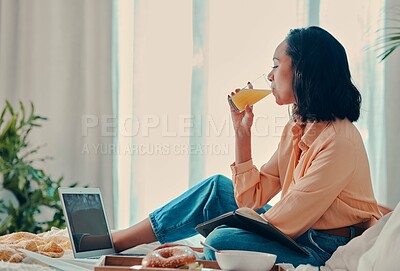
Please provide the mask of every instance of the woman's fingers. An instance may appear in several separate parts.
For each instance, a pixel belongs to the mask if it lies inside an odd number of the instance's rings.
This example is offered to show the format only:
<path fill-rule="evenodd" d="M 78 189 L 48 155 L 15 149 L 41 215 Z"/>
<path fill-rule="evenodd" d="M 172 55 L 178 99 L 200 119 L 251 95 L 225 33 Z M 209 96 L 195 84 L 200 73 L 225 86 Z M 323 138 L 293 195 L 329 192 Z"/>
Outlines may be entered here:
<path fill-rule="evenodd" d="M 241 90 L 238 88 L 237 89 L 236 88 L 234 92 L 230 92 L 232 93 L 229 95 L 233 96 Z"/>
<path fill-rule="evenodd" d="M 253 110 L 253 106 L 246 105 L 245 108 L 245 113 L 246 111 L 245 116 L 246 120 L 251 122 L 251 124 L 254 116 Z"/>
<path fill-rule="evenodd" d="M 253 105 L 247 105 L 245 106 L 245 110 L 248 114 L 249 113 L 253 114 L 252 110 L 253 112 Z"/>
<path fill-rule="evenodd" d="M 240 112 L 236 111 L 232 104 L 231 97 L 231 95 L 228 95 L 227 97 L 228 103 L 230 107 L 230 111 L 233 113 L 238 113 Z"/>

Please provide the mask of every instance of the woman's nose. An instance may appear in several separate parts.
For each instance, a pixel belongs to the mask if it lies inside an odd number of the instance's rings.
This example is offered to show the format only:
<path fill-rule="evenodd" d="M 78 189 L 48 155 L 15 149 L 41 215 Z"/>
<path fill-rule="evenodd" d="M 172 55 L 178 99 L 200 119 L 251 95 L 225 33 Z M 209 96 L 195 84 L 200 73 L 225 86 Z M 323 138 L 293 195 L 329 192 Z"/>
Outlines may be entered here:
<path fill-rule="evenodd" d="M 273 81 L 273 75 L 272 71 L 267 75 L 267 79 L 271 82 Z"/>

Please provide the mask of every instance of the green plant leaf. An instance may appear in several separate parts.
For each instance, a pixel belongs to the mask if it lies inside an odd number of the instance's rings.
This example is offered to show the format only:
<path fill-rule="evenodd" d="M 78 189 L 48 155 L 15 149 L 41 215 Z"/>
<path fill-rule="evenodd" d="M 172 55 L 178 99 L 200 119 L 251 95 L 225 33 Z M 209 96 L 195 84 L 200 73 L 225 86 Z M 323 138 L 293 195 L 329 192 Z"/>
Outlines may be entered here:
<path fill-rule="evenodd" d="M 26 113 L 25 112 L 25 108 L 22 102 L 20 100 L 19 105 L 20 103 L 20 108 L 22 113 L 22 117 L 21 118 L 19 127 L 23 127 L 25 123 L 25 117 Z"/>
<path fill-rule="evenodd" d="M 0 128 L 1 130 L 1 126 L 4 122 L 4 116 L 7 110 L 7 107 L 5 107 L 2 111 L 1 115 L 0 116 Z"/>
<path fill-rule="evenodd" d="M 26 181 L 25 177 L 20 175 L 18 178 L 18 186 L 19 190 L 23 190 L 25 186 L 26 182 Z"/>
<path fill-rule="evenodd" d="M 393 46 L 395 47 L 392 47 L 384 51 L 383 53 L 378 55 L 378 58 L 382 59 L 380 60 L 382 61 L 386 59 L 397 47 L 398 46 Z"/>
<path fill-rule="evenodd" d="M 8 108 L 8 111 L 9 109 L 11 115 L 14 115 L 14 112 L 12 107 L 8 100 L 6 100 L 6 108 Z"/>

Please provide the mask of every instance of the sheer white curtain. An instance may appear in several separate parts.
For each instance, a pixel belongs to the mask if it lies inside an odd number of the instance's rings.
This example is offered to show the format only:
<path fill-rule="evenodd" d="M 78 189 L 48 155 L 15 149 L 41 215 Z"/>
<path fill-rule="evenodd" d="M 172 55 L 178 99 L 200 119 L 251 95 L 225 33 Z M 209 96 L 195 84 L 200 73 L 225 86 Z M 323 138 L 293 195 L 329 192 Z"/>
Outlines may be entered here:
<path fill-rule="evenodd" d="M 34 131 L 30 142 L 34 145 L 46 145 L 41 151 L 41 156 L 51 156 L 55 159 L 39 165 L 55 178 L 64 176 L 63 186 L 77 181 L 80 186 L 101 187 L 111 226 L 113 226 L 113 187 L 112 164 L 113 153 L 110 147 L 113 143 L 112 123 L 113 119 L 112 72 L 112 21 L 113 1 L 103 0 L 68 1 L 40 0 L 25 1 L 21 0 L 0 0 L 0 105 L 4 107 L 6 98 L 18 108 L 18 101 L 22 100 L 27 106 L 30 100 L 35 104 L 37 113 L 50 119 Z"/>
<path fill-rule="evenodd" d="M 193 15 L 196 11 L 191 1 L 183 0 L 164 1 L 158 0 L 137 0 L 133 2 L 121 0 L 119 4 L 119 24 L 120 64 L 133 73 L 131 77 L 121 69 L 120 98 L 120 150 L 126 150 L 119 155 L 118 207 L 119 212 L 118 227 L 125 227 L 147 216 L 149 212 L 162 205 L 204 178 L 216 174 L 230 175 L 229 166 L 234 158 L 233 134 L 227 101 L 227 94 L 264 73 L 268 73 L 272 64 L 272 56 L 276 47 L 285 37 L 290 28 L 304 25 L 307 17 L 304 1 L 222 0 L 209 2 L 204 10 L 204 48 L 197 48 L 193 37 L 199 35 L 192 21 L 199 22 Z M 271 96 L 255 107 L 257 118 L 254 130 L 254 160 L 259 165 L 267 161 L 277 147 L 280 133 L 288 118 L 287 107 L 278 107 Z M 209 82 L 202 86 L 204 93 L 197 93 L 192 84 L 192 72 L 202 66 L 203 75 Z M 200 170 L 189 171 L 197 162 Z M 124 23 L 129 21 L 132 25 L 128 26 Z M 133 45 L 127 47 L 125 41 Z"/>
<path fill-rule="evenodd" d="M 381 97 L 384 104 L 384 119 L 382 121 L 386 123 L 386 129 L 380 133 L 381 136 L 379 140 L 386 142 L 385 148 L 386 164 L 382 166 L 387 173 L 383 192 L 382 193 L 383 202 L 389 206 L 394 208 L 400 200 L 400 168 L 398 156 L 398 152 L 400 149 L 400 140 L 398 139 L 400 130 L 400 123 L 398 119 L 400 112 L 399 106 L 400 102 L 400 93 L 399 89 L 400 83 L 400 52 L 399 48 L 383 62 L 385 90 Z M 400 13 L 400 2 L 397 0 L 386 0 L 384 8 L 385 14 L 385 19 L 384 23 L 385 27 L 389 27 L 394 26 L 399 27 L 400 23 L 399 17 Z"/>
<path fill-rule="evenodd" d="M 347 51 L 354 82 L 361 92 L 363 97 L 361 118 L 356 124 L 361 131 L 368 152 L 374 189 L 378 202 L 388 206 L 394 208 L 400 199 L 400 185 L 398 181 L 399 173 L 397 154 L 399 143 L 396 135 L 400 129 L 396 118 L 399 113 L 398 104 L 400 97 L 398 93 L 400 64 L 398 55 L 392 55 L 390 60 L 381 63 L 377 57 L 379 53 L 376 49 L 376 41 L 383 32 L 378 30 L 384 28 L 387 22 L 385 18 L 390 16 L 390 12 L 395 6 L 395 1 L 373 0 L 359 0 L 351 1 L 339 0 L 334 2 L 326 0 L 321 0 L 320 21 L 321 26 L 327 29 L 343 43 Z"/>

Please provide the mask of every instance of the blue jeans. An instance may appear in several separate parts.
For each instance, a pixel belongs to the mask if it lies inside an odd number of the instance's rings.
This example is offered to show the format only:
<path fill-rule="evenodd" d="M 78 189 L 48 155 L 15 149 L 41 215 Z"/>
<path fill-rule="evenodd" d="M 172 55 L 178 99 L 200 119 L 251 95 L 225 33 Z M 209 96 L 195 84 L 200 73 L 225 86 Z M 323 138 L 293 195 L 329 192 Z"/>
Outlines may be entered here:
<path fill-rule="evenodd" d="M 195 228 L 198 224 L 230 211 L 236 210 L 238 207 L 235 201 L 234 196 L 232 180 L 222 175 L 215 175 L 194 186 L 167 204 L 151 213 L 149 216 L 154 232 L 158 240 L 162 243 L 167 243 L 190 237 L 196 234 Z M 310 229 L 295 240 L 309 252 L 310 256 L 305 256 L 277 242 L 269 240 L 251 232 L 240 229 L 224 226 L 220 226 L 210 233 L 204 242 L 218 249 L 223 250 L 231 249 L 255 251 L 271 253 L 277 255 L 277 263 L 290 263 L 297 267 L 300 264 L 310 264 L 316 266 L 320 266 L 324 264 L 338 247 L 344 245 L 350 241 L 353 236 L 349 238 L 327 234 Z M 206 260 L 215 260 L 214 252 L 205 248 L 204 252 Z M 272 206 L 267 205 L 257 211 L 262 214 Z"/>

